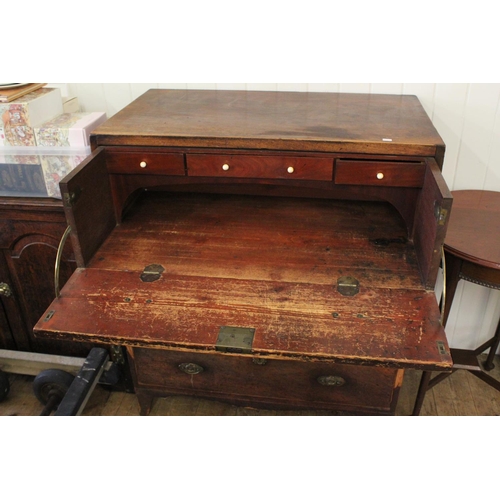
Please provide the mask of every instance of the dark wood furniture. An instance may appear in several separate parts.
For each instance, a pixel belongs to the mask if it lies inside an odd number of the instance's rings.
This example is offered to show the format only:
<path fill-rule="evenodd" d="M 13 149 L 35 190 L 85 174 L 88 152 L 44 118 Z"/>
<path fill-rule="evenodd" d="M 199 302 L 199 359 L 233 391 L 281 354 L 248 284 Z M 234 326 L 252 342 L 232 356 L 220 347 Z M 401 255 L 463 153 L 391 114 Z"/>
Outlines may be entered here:
<path fill-rule="evenodd" d="M 470 282 L 493 289 L 500 289 L 500 247 L 497 242 L 500 231 L 500 193 L 489 191 L 466 190 L 453 192 L 454 204 L 444 247 L 446 264 L 446 291 L 443 314 L 443 324 L 446 326 L 458 284 L 462 280 Z M 427 391 L 445 379 L 457 370 L 466 370 L 500 391 L 500 382 L 486 373 L 494 368 L 493 360 L 500 344 L 500 323 L 494 336 L 475 350 L 451 349 L 452 358 L 454 362 L 453 372 L 440 374 L 432 378 L 432 371 L 425 371 L 422 378 L 413 413 L 414 417 L 419 415 Z M 483 366 L 478 362 L 477 357 L 488 349 L 491 349 Z"/>
<path fill-rule="evenodd" d="M 33 327 L 55 297 L 54 286 L 54 265 L 59 242 L 67 226 L 62 201 L 45 198 L 0 197 L 0 349 L 70 356 L 87 356 L 88 346 L 68 341 L 33 337 Z M 63 255 L 60 276 L 61 284 L 65 283 L 77 267 L 69 244 Z"/>
<path fill-rule="evenodd" d="M 150 90 L 100 127 L 92 135 L 93 155 L 60 183 L 78 268 L 34 328 L 39 337 L 125 346 L 131 363 L 135 389 L 144 415 L 149 412 L 154 397 L 182 394 L 211 398 L 238 404 L 282 408 L 314 408 L 365 414 L 394 414 L 405 368 L 449 370 L 452 364 L 434 291 L 452 199 L 441 174 L 445 147 L 416 97 L 349 94 Z"/>

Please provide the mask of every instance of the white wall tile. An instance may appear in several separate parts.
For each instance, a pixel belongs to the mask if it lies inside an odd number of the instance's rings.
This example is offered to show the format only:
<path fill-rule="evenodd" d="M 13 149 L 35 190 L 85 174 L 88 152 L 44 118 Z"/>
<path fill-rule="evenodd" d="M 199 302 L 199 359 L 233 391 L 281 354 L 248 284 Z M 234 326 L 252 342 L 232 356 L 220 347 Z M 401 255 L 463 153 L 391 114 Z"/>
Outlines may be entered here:
<path fill-rule="evenodd" d="M 144 93 L 150 89 L 154 89 L 158 88 L 158 84 L 156 83 L 132 83 L 130 84 L 131 88 L 131 92 L 132 100 L 134 100 Z"/>
<path fill-rule="evenodd" d="M 424 108 L 426 112 L 432 121 L 434 114 L 436 83 L 403 83 L 403 94 L 408 95 L 416 95 Z"/>
<path fill-rule="evenodd" d="M 500 98 L 496 108 L 495 122 L 493 127 L 492 136 L 492 144 L 491 153 L 488 162 L 488 171 L 486 176 L 484 190 L 500 191 Z"/>
<path fill-rule="evenodd" d="M 308 84 L 306 83 L 278 83 L 277 86 L 277 90 L 280 91 L 298 91 L 307 92 L 308 88 Z"/>
<path fill-rule="evenodd" d="M 371 93 L 378 94 L 392 94 L 399 95 L 403 93 L 403 83 L 372 83 L 370 89 Z"/>
<path fill-rule="evenodd" d="M 69 89 L 71 93 L 77 96 L 79 100 L 81 110 L 90 112 L 97 111 L 102 111 L 107 112 L 109 118 L 111 116 L 108 111 L 108 107 L 106 98 L 104 92 L 103 83 L 77 83 L 75 84 L 69 84 Z"/>
<path fill-rule="evenodd" d="M 216 89 L 219 90 L 246 90 L 246 83 L 217 83 L 216 85 Z"/>
<path fill-rule="evenodd" d="M 307 90 L 310 92 L 339 92 L 340 84 L 338 83 L 308 83 L 307 86 L 308 86 Z"/>
<path fill-rule="evenodd" d="M 444 141 L 446 145 L 446 154 L 443 174 L 447 182 L 450 189 L 454 189 L 454 184 L 458 159 L 461 148 L 461 139 L 464 127 L 465 118 L 464 113 L 466 104 L 469 85 L 465 83 L 453 84 L 455 83 L 439 83 L 436 88 L 434 112 L 433 122 Z"/>
<path fill-rule="evenodd" d="M 277 84 L 275 83 L 247 83 L 247 90 L 252 91 L 276 91 L 277 89 Z"/>
<path fill-rule="evenodd" d="M 186 89 L 187 87 L 187 83 L 158 83 L 157 86 L 161 89 Z"/>
<path fill-rule="evenodd" d="M 114 115 L 132 101 L 132 94 L 131 85 L 128 83 L 104 83 L 103 85 L 104 97 L 106 101 L 106 109 L 108 116 Z"/>
<path fill-rule="evenodd" d="M 186 84 L 188 89 L 212 90 L 215 89 L 217 84 L 213 83 L 189 83 L 187 84 Z"/>
<path fill-rule="evenodd" d="M 493 134 L 495 123 L 498 103 L 500 96 L 500 84 L 496 83 L 491 84 L 473 83 L 470 84 L 464 112 L 464 124 L 461 139 L 460 153 L 457 163 L 457 168 L 453 187 L 457 190 L 466 189 L 483 189 L 487 178 L 488 164 L 491 155 Z"/>
<path fill-rule="evenodd" d="M 339 86 L 339 91 L 341 92 L 354 93 L 370 93 L 370 83 L 340 83 Z"/>

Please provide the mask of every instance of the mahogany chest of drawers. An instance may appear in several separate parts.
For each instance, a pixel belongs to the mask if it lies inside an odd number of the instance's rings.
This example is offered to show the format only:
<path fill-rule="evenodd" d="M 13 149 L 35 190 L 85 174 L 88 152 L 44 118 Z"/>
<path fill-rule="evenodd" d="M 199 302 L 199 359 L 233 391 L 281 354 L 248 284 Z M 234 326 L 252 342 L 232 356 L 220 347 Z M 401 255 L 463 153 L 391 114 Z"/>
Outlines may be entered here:
<path fill-rule="evenodd" d="M 34 329 L 39 337 L 126 347 L 143 415 L 148 413 L 154 398 L 177 394 L 211 398 L 236 404 L 282 408 L 318 408 L 358 414 L 394 414 L 405 369 L 449 370 L 451 360 L 434 291 L 452 200 L 441 174 L 445 146 L 415 96 L 261 92 L 150 90 L 100 127 L 92 135 L 93 155 L 60 183 L 77 263 L 77 269 Z"/>

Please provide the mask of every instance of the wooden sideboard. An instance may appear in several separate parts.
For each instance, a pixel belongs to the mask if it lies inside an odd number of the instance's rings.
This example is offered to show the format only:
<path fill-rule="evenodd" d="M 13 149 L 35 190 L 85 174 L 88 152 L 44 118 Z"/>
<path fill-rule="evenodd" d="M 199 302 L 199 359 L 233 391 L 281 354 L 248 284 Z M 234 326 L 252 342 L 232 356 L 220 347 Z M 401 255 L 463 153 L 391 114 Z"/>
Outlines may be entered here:
<path fill-rule="evenodd" d="M 150 90 L 97 129 L 92 136 L 93 154 L 61 182 L 61 190 L 78 268 L 35 326 L 36 337 L 126 346 L 143 415 L 149 412 L 153 398 L 179 394 L 218 399 L 236 404 L 281 408 L 318 408 L 358 414 L 394 414 L 405 369 L 450 370 L 452 363 L 434 291 L 452 200 L 441 173 L 446 148 L 415 96 L 400 96 L 314 93 Z"/>
<path fill-rule="evenodd" d="M 14 350 L 50 354 L 86 357 L 90 347 L 80 343 L 33 337 L 33 327 L 55 297 L 54 286 L 54 268 L 59 242 L 67 226 L 62 201 L 45 198 L 0 197 L 0 349 Z M 64 251 L 61 265 L 60 280 L 63 285 L 77 267 L 70 245 Z"/>

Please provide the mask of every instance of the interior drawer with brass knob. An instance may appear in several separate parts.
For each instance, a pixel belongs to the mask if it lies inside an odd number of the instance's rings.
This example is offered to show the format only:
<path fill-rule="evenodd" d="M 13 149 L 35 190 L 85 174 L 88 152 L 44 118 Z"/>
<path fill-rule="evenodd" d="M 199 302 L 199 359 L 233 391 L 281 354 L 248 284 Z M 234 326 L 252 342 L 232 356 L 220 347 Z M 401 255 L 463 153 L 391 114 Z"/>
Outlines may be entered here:
<path fill-rule="evenodd" d="M 426 169 L 424 162 L 402 162 L 362 160 L 337 160 L 335 168 L 335 183 L 345 185 L 385 186 L 386 187 L 422 187 Z"/>
<path fill-rule="evenodd" d="M 240 356 L 211 353 L 180 352 L 157 349 L 133 348 L 133 355 L 138 388 L 168 395 L 176 394 L 217 399 L 235 403 L 257 403 L 286 408 L 314 408 L 360 411 L 380 410 L 382 401 L 386 411 L 390 410 L 398 373 L 395 369 L 349 365 L 324 362 L 308 362 L 262 358 L 258 356 Z"/>
<path fill-rule="evenodd" d="M 187 154 L 188 176 L 195 176 L 240 178 L 306 180 L 331 181 L 333 176 L 333 159 L 325 158 L 310 157 L 251 155 L 221 155 L 199 154 Z"/>
<path fill-rule="evenodd" d="M 139 151 L 131 151 L 123 152 L 115 151 L 110 148 L 106 151 L 106 162 L 109 173 L 116 174 L 162 175 L 170 175 L 185 176 L 184 157 L 183 153 L 156 153 L 149 150 Z"/>

